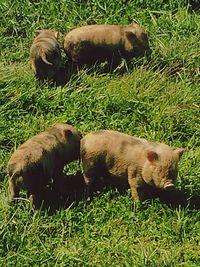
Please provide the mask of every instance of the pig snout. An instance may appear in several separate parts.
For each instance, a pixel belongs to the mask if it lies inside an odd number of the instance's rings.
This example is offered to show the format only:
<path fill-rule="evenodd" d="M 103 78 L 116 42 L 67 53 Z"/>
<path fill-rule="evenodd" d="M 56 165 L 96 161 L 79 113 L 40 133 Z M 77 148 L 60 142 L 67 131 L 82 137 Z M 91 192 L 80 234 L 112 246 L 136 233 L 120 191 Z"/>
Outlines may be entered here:
<path fill-rule="evenodd" d="M 167 190 L 171 190 L 175 188 L 175 186 L 173 182 L 171 181 L 166 181 L 164 184 L 164 189 Z"/>

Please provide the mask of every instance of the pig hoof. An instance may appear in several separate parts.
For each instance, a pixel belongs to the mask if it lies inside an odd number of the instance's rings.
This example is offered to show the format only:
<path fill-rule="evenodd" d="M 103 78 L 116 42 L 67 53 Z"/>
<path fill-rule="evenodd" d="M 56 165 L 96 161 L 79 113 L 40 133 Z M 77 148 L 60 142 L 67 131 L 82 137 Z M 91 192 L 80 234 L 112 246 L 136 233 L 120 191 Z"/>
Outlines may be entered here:
<path fill-rule="evenodd" d="M 42 204 L 42 202 L 39 198 L 34 195 L 30 195 L 29 198 L 30 203 L 31 207 L 35 210 L 40 208 Z"/>

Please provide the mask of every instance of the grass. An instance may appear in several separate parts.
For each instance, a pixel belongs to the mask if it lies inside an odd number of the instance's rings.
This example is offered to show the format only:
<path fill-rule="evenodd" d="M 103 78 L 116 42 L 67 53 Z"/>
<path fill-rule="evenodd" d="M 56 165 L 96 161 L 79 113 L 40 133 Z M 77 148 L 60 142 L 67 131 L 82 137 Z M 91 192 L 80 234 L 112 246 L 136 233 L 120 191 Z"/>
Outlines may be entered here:
<path fill-rule="evenodd" d="M 46 210 L 31 211 L 28 201 L 22 200 L 15 206 L 9 204 L 7 197 L 7 181 L 6 166 L 13 149 L 30 137 L 57 121 L 67 121 L 74 125 L 84 134 L 97 129 L 113 129 L 169 144 L 175 147 L 186 147 L 187 151 L 179 164 L 180 173 L 177 187 L 188 196 L 200 195 L 200 120 L 199 113 L 200 105 L 199 82 L 199 30 L 200 26 L 199 13 L 192 11 L 185 1 L 104 1 L 100 0 L 86 1 L 53 1 L 3 0 L 0 6 L 1 31 L 0 38 L 1 47 L 0 56 L 0 160 L 0 266 L 142 266 L 199 266 L 200 246 L 200 214 L 198 208 L 193 208 L 189 205 L 170 207 L 158 199 L 150 200 L 137 204 L 132 202 L 129 191 L 123 195 L 114 190 L 96 194 L 94 199 L 89 203 L 84 199 L 59 208 L 52 215 Z M 148 63 L 143 59 L 134 60 L 134 69 L 128 69 L 124 75 L 114 74 L 103 74 L 98 66 L 89 70 L 82 70 L 79 74 L 73 75 L 68 83 L 63 87 L 50 87 L 35 88 L 35 80 L 29 62 L 29 50 L 36 28 L 56 28 L 63 34 L 60 40 L 61 44 L 65 33 L 75 26 L 91 23 L 108 23 L 125 24 L 130 22 L 131 18 L 135 18 L 148 31 L 153 52 L 152 62 Z M 66 166 L 66 172 L 74 174 L 80 168 L 77 162 Z"/>

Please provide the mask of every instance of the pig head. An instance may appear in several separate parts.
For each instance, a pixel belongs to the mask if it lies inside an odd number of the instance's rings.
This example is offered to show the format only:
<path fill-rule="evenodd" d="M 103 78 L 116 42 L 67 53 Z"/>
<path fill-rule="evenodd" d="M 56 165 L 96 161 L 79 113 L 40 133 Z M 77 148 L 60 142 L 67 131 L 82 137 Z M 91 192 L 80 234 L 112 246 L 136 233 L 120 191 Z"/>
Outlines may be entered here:
<path fill-rule="evenodd" d="M 144 180 L 147 184 L 155 186 L 158 188 L 165 189 L 170 190 L 168 189 L 172 189 L 175 187 L 176 181 L 178 174 L 178 162 L 184 151 L 184 149 L 174 149 L 174 150 L 167 146 L 163 144 L 160 144 L 159 151 L 156 152 L 156 147 L 154 151 L 150 150 L 146 150 L 146 157 L 142 170 L 142 176 Z"/>
<path fill-rule="evenodd" d="M 146 56 L 149 61 L 151 58 L 152 50 L 150 49 L 148 37 L 147 35 L 138 23 L 134 22 L 131 22 L 133 23 L 129 25 L 124 27 L 124 43 L 125 41 L 124 48 L 125 46 L 124 53 L 124 58 L 129 59 L 134 57 L 145 56 Z"/>
<path fill-rule="evenodd" d="M 30 56 L 32 67 L 36 77 L 40 83 L 44 82 L 46 80 L 52 82 L 57 82 L 59 72 L 61 72 L 64 68 L 64 66 L 61 57 L 61 52 L 59 46 L 58 39 L 59 33 L 55 31 L 48 29 L 44 29 L 36 31 L 36 36 L 30 49 Z"/>

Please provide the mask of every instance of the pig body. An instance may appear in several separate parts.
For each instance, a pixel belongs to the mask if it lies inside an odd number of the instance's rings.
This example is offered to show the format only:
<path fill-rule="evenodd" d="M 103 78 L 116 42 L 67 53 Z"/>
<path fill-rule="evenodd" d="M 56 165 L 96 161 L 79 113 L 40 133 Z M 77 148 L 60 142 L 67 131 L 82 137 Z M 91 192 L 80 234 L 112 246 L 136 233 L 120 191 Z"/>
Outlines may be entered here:
<path fill-rule="evenodd" d="M 79 66 L 86 64 L 92 64 L 98 61 L 107 61 L 115 67 L 119 64 L 121 58 L 128 60 L 134 57 L 146 55 L 149 56 L 151 55 L 151 51 L 148 40 L 147 35 L 137 23 L 133 21 L 133 23 L 127 26 L 113 25 L 92 25 L 84 26 L 74 29 L 68 33 L 65 37 L 64 44 L 64 49 L 66 54 L 73 62 Z"/>
<path fill-rule="evenodd" d="M 61 58 L 61 54 L 58 41 L 58 32 L 53 31 L 48 29 L 42 29 L 44 30 L 39 30 L 36 37 L 33 42 L 30 49 L 30 55 L 32 67 L 34 71 L 35 75 L 39 82 L 40 83 L 45 81 L 56 82 L 59 80 L 59 72 L 61 76 L 62 75 L 64 74 L 64 65 Z"/>
<path fill-rule="evenodd" d="M 86 135 L 81 141 L 81 157 L 83 165 L 84 179 L 89 188 L 96 179 L 103 177 L 106 179 L 110 179 L 110 178 L 128 182 L 131 189 L 132 196 L 134 200 L 139 200 L 143 198 L 141 189 L 145 184 L 163 189 L 169 189 L 174 188 L 178 172 L 177 166 L 179 159 L 183 153 L 184 149 L 173 149 L 167 145 L 160 143 L 150 142 L 144 139 L 127 135 L 116 131 L 108 130 L 100 130 L 102 131 L 93 132 Z"/>
<path fill-rule="evenodd" d="M 33 205 L 37 206 L 37 198 L 42 196 L 43 192 L 48 184 L 53 180 L 53 185 L 57 190 L 59 189 L 60 179 L 62 179 L 64 165 L 80 157 L 80 140 L 81 136 L 77 130 L 73 126 L 66 124 L 56 123 L 45 131 L 29 139 L 16 150 L 12 155 L 8 163 L 9 185 L 9 191 L 11 200 L 19 196 L 20 188 L 24 188 L 27 192 Z"/>

